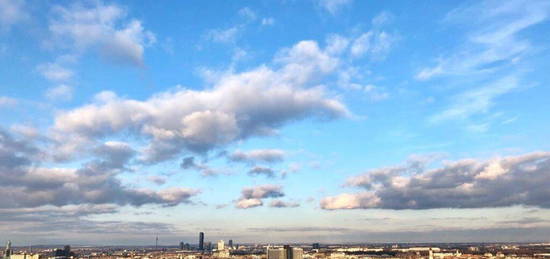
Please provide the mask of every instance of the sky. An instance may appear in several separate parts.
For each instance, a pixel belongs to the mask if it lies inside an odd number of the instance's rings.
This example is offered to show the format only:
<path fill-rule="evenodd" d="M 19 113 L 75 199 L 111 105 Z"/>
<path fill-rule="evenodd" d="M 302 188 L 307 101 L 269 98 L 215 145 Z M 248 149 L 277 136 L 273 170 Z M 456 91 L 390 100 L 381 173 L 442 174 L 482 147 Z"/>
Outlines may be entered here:
<path fill-rule="evenodd" d="M 182 241 L 196 244 L 201 230 L 208 241 L 233 239 L 235 243 L 319 242 L 324 243 L 383 242 L 461 242 L 550 241 L 550 75 L 549 71 L 550 50 L 550 2 L 542 0 L 478 1 L 259 0 L 251 1 L 66 1 L 0 0 L 0 243 L 11 239 L 14 244 L 149 245 L 158 237 L 160 245 L 175 245 Z"/>

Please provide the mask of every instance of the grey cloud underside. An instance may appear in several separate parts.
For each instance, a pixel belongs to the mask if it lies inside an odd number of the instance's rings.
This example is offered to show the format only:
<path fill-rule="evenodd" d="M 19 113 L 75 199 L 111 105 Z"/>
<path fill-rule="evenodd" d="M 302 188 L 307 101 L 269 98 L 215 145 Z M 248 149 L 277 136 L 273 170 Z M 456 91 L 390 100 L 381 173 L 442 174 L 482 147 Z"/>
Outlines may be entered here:
<path fill-rule="evenodd" d="M 191 203 L 190 198 L 198 193 L 197 190 L 182 188 L 174 188 L 157 191 L 141 189 L 134 189 L 124 186 L 117 177 L 119 173 L 127 170 L 125 166 L 135 153 L 130 147 L 122 143 L 114 142 L 108 142 L 95 150 L 97 153 L 95 158 L 85 163 L 78 169 L 64 168 L 48 168 L 40 167 L 45 153 L 29 141 L 17 139 L 4 131 L 0 131 L 0 196 L 4 198 L 0 200 L 0 208 L 17 208 L 36 207 L 44 205 L 51 205 L 60 206 L 72 204 L 111 204 L 140 206 L 146 204 L 158 204 L 166 206 L 171 206 L 183 203 Z"/>
<path fill-rule="evenodd" d="M 275 70 L 264 65 L 245 72 L 226 75 L 214 83 L 213 87 L 201 91 L 178 88 L 157 94 L 144 101 L 121 98 L 110 92 L 104 92 L 97 95 L 93 103 L 71 110 L 65 111 L 56 116 L 52 135 L 59 145 L 58 149 L 68 154 L 76 149 L 94 142 L 105 137 L 126 133 L 145 140 L 149 143 L 139 158 L 146 163 L 154 163 L 174 158 L 183 152 L 204 153 L 253 136 L 274 135 L 280 127 L 291 122 L 308 118 L 331 119 L 345 116 L 349 113 L 346 108 L 337 98 L 328 96 L 322 87 L 315 86 L 315 82 L 334 71 L 338 64 L 338 58 L 332 56 L 319 47 L 316 42 L 304 41 L 282 52 L 275 60 Z M 253 154 L 245 159 L 258 159 L 266 161 L 277 161 L 282 154 Z"/>
<path fill-rule="evenodd" d="M 442 168 L 426 170 L 426 165 L 412 168 L 408 165 L 376 170 L 348 179 L 347 186 L 364 188 L 365 191 L 357 193 L 345 193 L 340 195 L 324 198 L 321 202 L 321 207 L 328 210 L 343 209 L 366 209 L 373 208 L 398 209 L 466 208 L 504 207 L 518 205 L 550 208 L 550 152 L 538 152 L 521 155 L 499 158 L 483 161 L 470 159 L 444 163 Z"/>
<path fill-rule="evenodd" d="M 263 199 L 284 197 L 281 185 L 265 184 L 267 185 L 260 185 L 251 187 L 247 187 L 243 188 L 241 192 L 241 196 L 235 203 L 235 207 L 241 209 L 245 209 L 263 206 Z"/>
<path fill-rule="evenodd" d="M 235 162 L 241 162 L 248 163 L 252 164 L 260 162 L 269 163 L 274 163 L 283 161 L 285 155 L 284 151 L 276 149 L 256 149 L 258 150 L 244 151 L 236 151 L 232 153 L 228 156 L 229 160 Z"/>
<path fill-rule="evenodd" d="M 265 167 L 256 166 L 248 171 L 248 175 L 255 176 L 257 176 L 262 175 L 266 177 L 271 178 L 275 177 L 275 172 L 273 169 Z"/>

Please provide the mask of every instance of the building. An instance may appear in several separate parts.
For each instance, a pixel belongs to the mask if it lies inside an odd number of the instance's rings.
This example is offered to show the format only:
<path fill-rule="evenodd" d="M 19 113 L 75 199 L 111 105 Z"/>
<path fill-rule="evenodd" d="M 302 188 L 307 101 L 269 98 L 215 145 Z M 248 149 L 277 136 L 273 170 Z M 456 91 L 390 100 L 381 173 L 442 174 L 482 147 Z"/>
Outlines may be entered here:
<path fill-rule="evenodd" d="M 228 247 L 229 249 L 233 249 L 233 240 L 230 239 L 228 242 Z"/>
<path fill-rule="evenodd" d="M 6 243 L 6 247 L 4 253 L 4 259 L 9 259 L 11 257 L 12 253 L 11 245 L 11 241 L 9 241 Z"/>
<path fill-rule="evenodd" d="M 220 240 L 219 242 L 218 240 L 217 246 L 217 250 L 223 250 L 225 249 L 224 240 Z"/>
<path fill-rule="evenodd" d="M 202 250 L 200 251 L 204 250 L 204 234 L 205 233 L 201 232 L 199 234 L 199 250 Z"/>
<path fill-rule="evenodd" d="M 267 251 L 267 259 L 303 259 L 303 249 L 299 248 L 294 248 L 288 245 L 286 245 L 282 248 L 268 248 Z"/>
<path fill-rule="evenodd" d="M 180 242 L 179 244 L 179 248 L 180 250 L 184 250 L 184 242 Z"/>
<path fill-rule="evenodd" d="M 38 254 L 28 254 L 24 253 L 26 254 L 12 254 L 10 257 L 10 259 L 42 259 L 43 257 L 42 255 Z"/>
<path fill-rule="evenodd" d="M 267 259 L 285 259 L 285 250 L 282 248 L 267 248 Z"/>

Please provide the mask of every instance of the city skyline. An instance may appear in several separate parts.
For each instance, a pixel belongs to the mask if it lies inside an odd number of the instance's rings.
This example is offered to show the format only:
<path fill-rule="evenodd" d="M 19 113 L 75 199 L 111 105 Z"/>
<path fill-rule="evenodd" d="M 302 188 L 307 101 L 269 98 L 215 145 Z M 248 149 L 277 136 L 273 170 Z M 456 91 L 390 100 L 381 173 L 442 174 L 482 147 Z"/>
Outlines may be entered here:
<path fill-rule="evenodd" d="M 550 2 L 542 0 L 434 1 L 285 0 L 281 1 L 168 1 L 163 2 L 82 0 L 64 1 L 0 0 L 0 243 L 11 239 L 13 244 L 146 245 L 161 245 L 196 244 L 198 233 L 206 233 L 205 241 L 216 247 L 218 240 L 251 243 L 517 242 L 550 241 L 550 96 L 549 51 Z"/>

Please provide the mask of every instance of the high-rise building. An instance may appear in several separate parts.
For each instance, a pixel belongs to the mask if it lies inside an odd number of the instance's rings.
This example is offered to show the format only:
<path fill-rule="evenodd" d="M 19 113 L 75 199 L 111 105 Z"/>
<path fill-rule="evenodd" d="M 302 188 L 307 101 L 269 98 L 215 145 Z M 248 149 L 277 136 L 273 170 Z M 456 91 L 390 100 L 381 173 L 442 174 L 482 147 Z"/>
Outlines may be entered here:
<path fill-rule="evenodd" d="M 299 248 L 292 248 L 292 259 L 303 259 L 303 249 Z"/>
<path fill-rule="evenodd" d="M 199 250 L 202 250 L 200 251 L 204 250 L 204 234 L 205 233 L 201 232 L 199 234 Z"/>
<path fill-rule="evenodd" d="M 179 248 L 180 250 L 184 250 L 184 242 L 180 242 L 179 244 Z"/>
<path fill-rule="evenodd" d="M 313 243 L 312 245 L 312 249 L 320 249 L 320 244 L 318 243 Z"/>
<path fill-rule="evenodd" d="M 299 248 L 294 248 L 288 245 L 286 245 L 282 248 L 268 248 L 267 251 L 267 259 L 303 259 L 303 249 Z"/>
<path fill-rule="evenodd" d="M 233 249 L 233 240 L 229 240 L 228 243 L 228 245 L 229 249 Z"/>
<path fill-rule="evenodd" d="M 6 247 L 4 253 L 4 259 L 8 259 L 10 258 L 12 253 L 11 246 L 11 241 L 9 241 L 6 243 Z"/>
<path fill-rule="evenodd" d="M 217 250 L 223 250 L 225 249 L 224 240 L 220 240 L 219 242 L 218 240 L 217 246 Z"/>
<path fill-rule="evenodd" d="M 267 259 L 285 259 L 285 250 L 282 248 L 268 248 L 267 251 Z"/>

